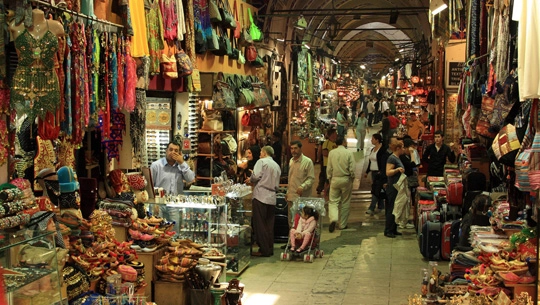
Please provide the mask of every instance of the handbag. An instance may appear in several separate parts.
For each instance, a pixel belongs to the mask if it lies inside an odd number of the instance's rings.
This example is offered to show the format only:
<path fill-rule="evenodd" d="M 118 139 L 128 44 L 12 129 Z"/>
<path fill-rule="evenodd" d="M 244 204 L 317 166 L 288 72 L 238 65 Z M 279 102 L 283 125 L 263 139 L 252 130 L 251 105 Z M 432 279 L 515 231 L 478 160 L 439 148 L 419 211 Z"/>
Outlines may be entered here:
<path fill-rule="evenodd" d="M 256 110 L 250 114 L 250 117 L 249 126 L 254 127 L 258 127 L 262 126 L 262 117 L 260 111 Z"/>
<path fill-rule="evenodd" d="M 209 110 L 205 110 L 203 116 L 204 120 L 202 125 L 201 130 L 207 130 L 222 131 L 223 129 L 223 123 L 221 119 L 221 114 L 219 111 Z"/>
<path fill-rule="evenodd" d="M 234 13 L 234 17 L 236 22 L 236 26 L 234 29 L 234 33 L 233 37 L 236 39 L 239 39 L 241 34 L 242 28 L 241 24 L 238 17 L 237 1 L 235 0 L 234 1 L 234 9 L 233 7 Z"/>
<path fill-rule="evenodd" d="M 261 82 L 256 76 L 251 76 L 251 85 L 253 89 L 254 100 L 253 103 L 255 107 L 264 107 L 269 106 L 271 105 L 272 97 L 265 83 Z"/>
<path fill-rule="evenodd" d="M 237 60 L 239 59 L 240 50 L 237 47 L 237 43 L 236 38 L 232 37 L 230 38 L 231 44 L 231 53 L 229 54 L 228 55 L 230 59 Z"/>
<path fill-rule="evenodd" d="M 198 54 L 204 54 L 207 50 L 207 44 L 206 39 L 202 25 L 200 22 L 195 22 L 195 52 Z"/>
<path fill-rule="evenodd" d="M 243 126 L 251 126 L 250 123 L 250 115 L 249 111 L 245 111 L 245 112 L 242 117 L 241 120 L 242 127 Z"/>
<path fill-rule="evenodd" d="M 213 54 L 219 56 L 230 55 L 231 51 L 232 53 L 231 43 L 228 37 L 221 27 L 218 27 L 218 30 L 216 31 L 218 38 L 218 49 L 212 51 Z"/>
<path fill-rule="evenodd" d="M 520 142 L 517 135 L 515 126 L 511 124 L 508 124 L 501 129 L 495 138 L 492 144 L 492 148 L 498 160 L 505 155 L 511 152 L 520 148 Z"/>
<path fill-rule="evenodd" d="M 180 48 L 178 52 L 175 55 L 177 61 L 178 67 L 178 76 L 181 77 L 191 75 L 193 72 L 193 65 L 191 60 L 188 55 L 184 52 L 184 50 Z"/>
<path fill-rule="evenodd" d="M 218 6 L 222 21 L 222 25 L 226 28 L 236 29 L 237 25 L 236 21 L 231 13 L 231 9 L 228 0 L 219 0 L 219 2 Z"/>
<path fill-rule="evenodd" d="M 264 37 L 263 33 L 262 32 L 254 22 L 253 16 L 252 15 L 251 10 L 248 6 L 248 13 L 250 21 L 249 33 L 251 37 L 254 42 L 259 42 L 263 41 Z"/>
<path fill-rule="evenodd" d="M 537 107 L 534 111 L 531 111 L 531 121 L 533 121 L 535 132 L 531 147 L 531 154 L 529 164 L 528 176 L 530 184 L 531 190 L 535 191 L 540 189 L 540 131 L 538 128 L 539 125 L 538 120 L 539 119 Z M 539 103 L 535 98 L 534 103 Z"/>
<path fill-rule="evenodd" d="M 515 163 L 515 172 L 516 174 L 515 185 L 520 191 L 529 192 L 531 191 L 531 184 L 529 175 L 530 165 L 530 160 L 533 153 L 531 147 L 533 140 L 533 134 L 536 138 L 536 130 L 538 106 L 538 100 L 534 98 L 531 108 L 529 121 L 525 135 L 522 142 L 521 147 L 516 158 Z"/>
<path fill-rule="evenodd" d="M 242 50 L 238 50 L 239 53 L 238 58 L 238 63 L 243 64 L 247 63 L 246 62 L 246 60 L 244 56 L 241 51 Z"/>
<path fill-rule="evenodd" d="M 257 55 L 255 59 L 249 63 L 254 67 L 259 68 L 264 67 L 264 61 L 261 56 Z"/>
<path fill-rule="evenodd" d="M 410 188 L 414 188 L 419 186 L 419 182 L 417 173 L 416 172 L 411 176 L 407 176 L 408 185 Z"/>
<path fill-rule="evenodd" d="M 215 84 L 212 97 L 213 103 L 213 108 L 217 110 L 232 110 L 236 109 L 235 99 L 233 90 L 230 87 L 227 82 L 224 81 L 224 76 L 222 72 L 218 72 L 218 78 Z"/>
<path fill-rule="evenodd" d="M 213 28 L 211 28 L 211 36 L 208 40 L 207 38 L 207 48 L 210 52 L 211 51 L 219 50 L 219 40 L 218 35 L 215 29 Z"/>
<path fill-rule="evenodd" d="M 161 59 L 161 69 L 163 78 L 170 79 L 174 79 L 178 78 L 178 74 L 176 57 L 173 55 L 167 55 L 163 53 L 162 52 Z"/>
<path fill-rule="evenodd" d="M 210 0 L 208 4 L 208 8 L 211 22 L 215 23 L 219 23 L 222 22 L 222 19 L 217 2 L 215 1 L 217 0 Z"/>
<path fill-rule="evenodd" d="M 245 50 L 246 56 L 246 60 L 250 62 L 254 61 L 256 60 L 258 55 L 256 47 L 252 44 L 248 46 L 247 46 Z"/>

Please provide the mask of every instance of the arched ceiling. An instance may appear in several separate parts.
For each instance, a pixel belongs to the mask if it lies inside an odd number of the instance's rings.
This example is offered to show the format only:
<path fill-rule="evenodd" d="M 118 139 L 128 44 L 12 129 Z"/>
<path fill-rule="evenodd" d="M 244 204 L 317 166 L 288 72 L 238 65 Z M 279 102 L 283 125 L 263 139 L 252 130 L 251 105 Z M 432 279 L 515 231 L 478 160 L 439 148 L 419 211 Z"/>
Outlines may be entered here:
<path fill-rule="evenodd" d="M 260 0 L 262 5 L 260 13 L 265 22 L 265 31 L 276 37 L 286 35 L 285 40 L 294 44 L 299 37 L 306 39 L 312 48 L 321 49 L 341 60 L 343 64 L 357 65 L 362 64 L 368 65 L 372 72 L 379 72 L 391 66 L 398 57 L 404 59 L 418 49 L 420 41 L 424 47 L 426 39 L 431 36 L 428 15 L 429 0 L 296 0 Z M 340 24 L 339 30 L 336 37 L 330 37 L 328 22 L 334 16 Z M 307 30 L 300 30 L 294 29 L 294 24 L 302 14 L 308 22 Z"/>

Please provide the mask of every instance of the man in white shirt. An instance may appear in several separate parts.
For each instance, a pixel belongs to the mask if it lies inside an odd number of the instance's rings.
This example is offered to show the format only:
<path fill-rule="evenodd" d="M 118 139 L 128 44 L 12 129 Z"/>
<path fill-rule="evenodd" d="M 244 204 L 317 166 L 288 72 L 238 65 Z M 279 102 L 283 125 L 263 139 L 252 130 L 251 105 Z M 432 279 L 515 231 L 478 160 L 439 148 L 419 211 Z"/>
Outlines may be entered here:
<path fill-rule="evenodd" d="M 387 101 L 385 100 L 383 100 L 382 103 L 382 111 L 383 113 L 388 110 L 389 110 L 389 105 Z"/>
<path fill-rule="evenodd" d="M 355 176 L 354 172 L 355 168 L 353 153 L 346 148 L 347 143 L 345 139 L 339 136 L 336 141 L 338 147 L 329 153 L 327 169 L 327 176 L 330 182 L 329 207 L 329 211 L 330 225 L 329 230 L 331 233 L 335 230 L 338 219 L 339 221 L 339 229 L 347 229 L 347 224 L 349 215 L 352 190 L 352 186 Z"/>
<path fill-rule="evenodd" d="M 289 209 L 289 220 L 292 219 L 291 211 L 292 203 L 299 197 L 310 197 L 312 193 L 312 188 L 315 180 L 314 173 L 314 166 L 311 159 L 302 153 L 302 143 L 299 141 L 293 141 L 290 146 L 292 158 L 290 160 L 289 165 L 288 184 L 286 198 Z"/>
<path fill-rule="evenodd" d="M 175 196 L 183 193 L 184 180 L 189 183 L 195 179 L 195 174 L 184 161 L 183 156 L 180 150 L 180 145 L 171 141 L 167 147 L 166 156 L 152 163 L 150 169 L 154 187 L 159 187 L 163 188 L 167 195 Z M 179 232 L 180 217 L 178 208 L 168 207 L 165 205 L 161 205 L 160 209 L 162 216 L 169 221 L 176 221 L 174 228 L 176 232 Z"/>
<path fill-rule="evenodd" d="M 259 251 L 251 253 L 254 256 L 261 256 L 268 257 L 273 255 L 274 231 L 275 208 L 276 202 L 276 192 L 279 186 L 281 171 L 280 167 L 273 159 L 274 149 L 270 146 L 264 146 L 261 150 L 260 159 L 256 162 L 251 177 L 246 179 L 244 183 L 254 185 L 252 198 L 252 220 L 255 239 L 259 247 Z"/>
<path fill-rule="evenodd" d="M 375 111 L 375 107 L 374 104 L 372 100 L 369 100 L 367 104 L 368 120 L 368 125 L 369 127 L 373 127 L 372 125 Z"/>

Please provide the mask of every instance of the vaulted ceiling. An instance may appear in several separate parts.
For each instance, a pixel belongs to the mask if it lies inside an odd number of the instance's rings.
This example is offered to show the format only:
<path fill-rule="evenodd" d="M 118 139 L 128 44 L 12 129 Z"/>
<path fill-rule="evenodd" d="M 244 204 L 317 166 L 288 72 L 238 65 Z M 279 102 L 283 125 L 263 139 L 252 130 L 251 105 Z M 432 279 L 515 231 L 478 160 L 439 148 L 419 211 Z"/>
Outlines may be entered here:
<path fill-rule="evenodd" d="M 403 62 L 414 56 L 418 57 L 419 53 L 430 53 L 425 49 L 429 48 L 430 28 L 428 17 L 429 0 L 259 0 L 253 5 L 260 6 L 259 21 L 264 21 L 264 29 L 272 39 L 281 38 L 292 44 L 303 39 L 312 47 L 332 55 L 341 60 L 344 65 L 351 64 L 363 64 L 367 66 L 375 73 L 391 66 L 398 59 Z M 339 30 L 334 38 L 329 31 L 329 22 L 333 15 L 339 23 Z M 307 28 L 303 30 L 294 29 L 294 24 L 301 15 L 307 20 Z"/>

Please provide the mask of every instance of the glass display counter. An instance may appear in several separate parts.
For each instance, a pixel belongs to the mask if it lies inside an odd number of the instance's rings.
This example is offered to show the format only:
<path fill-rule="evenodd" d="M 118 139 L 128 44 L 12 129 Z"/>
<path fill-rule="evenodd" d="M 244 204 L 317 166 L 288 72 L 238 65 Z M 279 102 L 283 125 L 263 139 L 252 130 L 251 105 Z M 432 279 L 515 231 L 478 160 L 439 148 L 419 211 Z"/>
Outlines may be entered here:
<path fill-rule="evenodd" d="M 251 193 L 244 193 L 239 197 L 233 196 L 228 194 L 227 199 L 229 210 L 227 238 L 227 274 L 230 275 L 236 276 L 243 272 L 250 264 L 252 237 L 251 219 L 252 215 L 251 200 Z"/>

